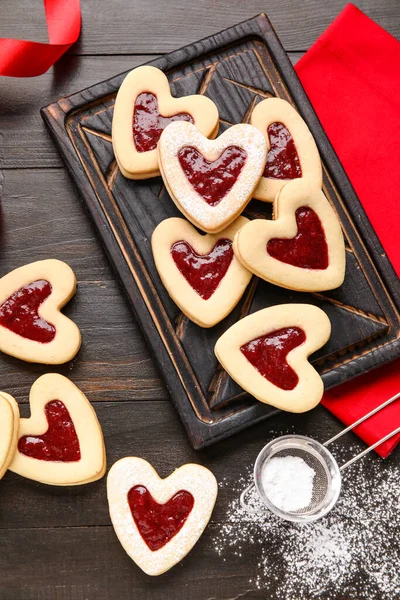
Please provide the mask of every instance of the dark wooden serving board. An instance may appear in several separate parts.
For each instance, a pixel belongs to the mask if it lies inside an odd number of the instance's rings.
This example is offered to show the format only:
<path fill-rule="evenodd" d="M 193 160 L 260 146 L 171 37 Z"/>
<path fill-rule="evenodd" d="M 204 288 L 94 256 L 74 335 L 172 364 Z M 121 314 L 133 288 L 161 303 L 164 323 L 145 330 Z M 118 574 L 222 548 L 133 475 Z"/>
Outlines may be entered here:
<path fill-rule="evenodd" d="M 230 325 L 243 316 L 270 305 L 291 302 L 306 302 L 321 306 L 333 323 L 331 340 L 311 358 L 322 376 L 327 389 L 400 356 L 399 282 L 340 164 L 271 25 L 264 14 L 225 31 L 150 62 L 167 73 L 174 96 L 203 93 L 215 101 L 220 111 L 220 132 L 235 123 L 248 121 L 253 107 L 264 98 L 277 96 L 292 102 L 309 125 L 318 145 L 324 165 L 324 191 L 340 217 L 346 241 L 347 267 L 345 282 L 339 289 L 319 294 L 292 292 L 253 278 L 241 302 L 223 322 L 208 331 L 198 327 L 181 314 L 164 289 L 155 268 L 150 245 L 151 233 L 161 220 L 179 214 L 159 178 L 137 182 L 126 179 L 120 174 L 113 155 L 111 140 L 111 125 L 115 96 L 126 72 L 50 105 L 42 110 L 42 114 L 80 192 L 114 268 L 121 279 L 132 307 L 140 323 L 194 447 L 199 448 L 215 442 L 273 414 L 275 409 L 257 402 L 241 390 L 219 366 L 213 351 L 216 340 Z M 271 218 L 271 205 L 252 200 L 245 213 L 248 217 Z"/>

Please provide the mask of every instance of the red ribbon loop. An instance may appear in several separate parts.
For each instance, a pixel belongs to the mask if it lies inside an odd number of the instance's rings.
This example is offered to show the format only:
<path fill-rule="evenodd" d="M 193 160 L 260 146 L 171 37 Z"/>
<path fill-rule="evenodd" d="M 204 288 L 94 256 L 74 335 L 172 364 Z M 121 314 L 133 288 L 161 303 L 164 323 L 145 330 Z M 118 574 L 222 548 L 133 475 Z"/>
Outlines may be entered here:
<path fill-rule="evenodd" d="M 14 77 L 31 77 L 40 75 L 46 72 L 79 38 L 81 26 L 80 0 L 44 0 L 44 4 L 48 31 L 49 43 L 45 43 L 7 38 L 0 38 L 0 75 Z"/>

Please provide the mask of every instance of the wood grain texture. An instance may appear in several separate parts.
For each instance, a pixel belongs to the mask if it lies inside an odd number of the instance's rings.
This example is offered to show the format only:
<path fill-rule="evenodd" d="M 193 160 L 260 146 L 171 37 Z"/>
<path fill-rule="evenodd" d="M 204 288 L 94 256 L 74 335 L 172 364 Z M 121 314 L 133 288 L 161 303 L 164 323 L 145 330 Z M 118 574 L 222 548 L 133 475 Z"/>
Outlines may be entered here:
<path fill-rule="evenodd" d="M 121 279 L 139 321 L 195 448 L 203 447 L 273 414 L 271 407 L 255 402 L 220 367 L 213 350 L 217 339 L 238 319 L 268 306 L 290 302 L 307 302 L 321 307 L 328 315 L 332 324 L 332 336 L 326 345 L 310 359 L 323 378 L 326 389 L 350 379 L 397 357 L 400 353 L 400 317 L 396 299 L 399 293 L 399 282 L 390 265 L 380 254 L 380 245 L 338 160 L 267 18 L 263 15 L 158 59 L 151 63 L 167 71 L 173 93 L 178 96 L 202 92 L 216 103 L 224 126 L 245 121 L 252 107 L 265 97 L 277 96 L 292 102 L 309 125 L 320 151 L 325 170 L 324 191 L 341 221 L 347 244 L 346 282 L 336 291 L 325 294 L 307 294 L 288 291 L 261 281 L 250 286 L 237 306 L 226 319 L 212 328 L 205 330 L 184 319 L 166 291 L 155 268 L 150 241 L 155 227 L 163 220 L 180 214 L 163 186 L 161 178 L 138 182 L 124 178 L 116 167 L 111 142 L 111 124 L 116 90 L 123 79 L 121 75 L 54 103 L 43 110 L 43 115 L 90 213 L 113 265 Z M 270 206 L 253 200 L 246 208 L 245 216 L 270 218 Z M 369 256 L 362 239 L 367 239 L 376 255 Z M 385 276 L 386 290 L 380 276 Z"/>
<path fill-rule="evenodd" d="M 139 456 L 151 462 L 162 477 L 166 477 L 179 465 L 189 462 L 201 463 L 211 469 L 220 482 L 226 477 L 233 482 L 239 477 L 244 465 L 251 466 L 262 445 L 273 437 L 277 427 L 290 428 L 293 422 L 293 416 L 286 413 L 273 418 L 267 426 L 261 424 L 219 444 L 213 448 L 196 451 L 191 448 L 178 417 L 171 403 L 166 401 L 140 402 L 96 402 L 96 393 L 89 392 L 88 397 L 92 402 L 104 432 L 107 455 L 107 472 L 114 462 L 125 456 Z M 2 496 L 2 510 L 0 514 L 0 529 L 57 527 L 85 527 L 110 525 L 106 496 L 106 479 L 85 486 L 64 488 L 48 486 L 24 479 L 9 471 L 1 482 Z M 295 416 L 296 427 L 299 433 L 313 435 L 322 440 L 340 429 L 340 423 L 332 424 L 330 414 L 321 406 L 310 415 Z M 223 522 L 228 504 L 232 498 L 232 491 L 226 486 L 220 488 L 218 503 L 213 514 L 213 522 Z M 23 501 L 27 494 L 32 498 L 28 511 Z M 21 416 L 29 416 L 28 406 L 21 406 Z"/>
<path fill-rule="evenodd" d="M 148 61 L 153 57 L 145 56 L 90 57 L 64 56 L 56 65 L 41 77 L 26 79 L 0 78 L 0 168 L 61 167 L 61 161 L 53 146 L 45 129 L 39 111 L 42 106 L 87 86 Z"/>
<path fill-rule="evenodd" d="M 67 174 L 64 170 L 7 170 L 4 177 L 1 207 L 2 233 L 0 237 L 0 276 L 26 263 L 47 258 L 57 258 L 70 264 L 78 278 L 78 290 L 76 296 L 65 308 L 65 313 L 76 321 L 82 332 L 83 344 L 79 353 L 72 363 L 50 369 L 42 365 L 30 365 L 16 359 L 2 355 L 0 363 L 0 388 L 18 396 L 18 400 L 26 402 L 28 391 L 35 378 L 48 370 L 57 371 L 72 377 L 77 385 L 96 395 L 96 400 L 166 399 L 167 394 L 158 376 L 138 328 L 132 317 L 120 288 L 113 275 L 105 257 L 99 249 L 96 237 Z"/>
<path fill-rule="evenodd" d="M 237 496 L 229 486 L 248 471 L 259 450 L 271 437 L 271 427 L 278 435 L 288 430 L 317 437 L 321 442 L 340 430 L 341 424 L 321 407 L 304 416 L 276 415 L 267 426 L 260 424 L 212 448 L 194 452 L 189 443 L 165 389 L 159 378 L 142 336 L 79 201 L 65 171 L 44 168 L 62 165 L 39 117 L 40 106 L 148 60 L 151 46 L 162 53 L 266 9 L 290 48 L 307 47 L 346 2 L 271 0 L 267 3 L 220 0 L 194 3 L 178 1 L 181 12 L 177 20 L 172 3 L 162 2 L 162 22 L 157 23 L 149 9 L 160 4 L 138 0 L 82 0 L 84 26 L 81 44 L 71 51 L 97 53 L 145 52 L 145 57 L 105 56 L 65 57 L 49 74 L 29 80 L 0 79 L 0 166 L 14 169 L 0 174 L 1 217 L 0 222 L 0 276 L 26 261 L 55 256 L 72 263 L 82 284 L 76 299 L 66 309 L 85 327 L 83 347 L 69 374 L 94 403 L 106 436 L 108 464 L 125 455 L 139 455 L 151 460 L 163 477 L 183 462 L 195 461 L 210 466 L 220 479 L 227 477 L 229 485 L 221 489 L 211 526 L 186 560 L 159 580 L 146 577 L 136 568 L 119 545 L 108 519 L 104 480 L 87 486 L 61 489 L 44 486 L 8 473 L 0 483 L 1 497 L 0 524 L 2 534 L 0 600 L 131 600 L 138 597 L 144 600 L 211 600 L 258 599 L 279 600 L 273 587 L 258 590 L 248 581 L 257 575 L 257 552 L 251 543 L 241 558 L 230 552 L 223 563 L 215 553 L 213 540 L 226 518 L 226 505 Z M 4 0 L 0 4 L 0 34 L 46 40 L 42 0 Z M 47 369 L 0 355 L 1 388 L 11 392 L 24 404 L 33 380 Z M 400 36 L 398 0 L 369 0 L 357 3 L 395 35 Z M 352 434 L 343 441 L 350 459 L 350 445 L 360 449 L 364 447 Z M 114 324 L 106 330 L 106 344 L 99 318 Z M 399 449 L 384 464 L 399 460 Z M 184 21 L 192 8 L 190 28 Z M 21 405 L 22 415 L 28 416 L 28 406 Z M 114 18 L 114 6 L 123 10 Z M 135 14 L 133 8 L 140 3 L 140 11 Z M 42 171 L 24 169 L 38 166 Z M 317 9 L 315 19 L 310 7 Z M 344 600 L 342 594 L 333 600 Z"/>
<path fill-rule="evenodd" d="M 220 558 L 213 547 L 213 539 L 220 526 L 211 524 L 190 554 L 172 570 L 160 577 L 150 578 L 139 571 L 122 549 L 111 527 L 102 527 L 10 530 L 4 543 L 4 558 L 0 563 L 3 568 L 3 584 L 7 592 L 7 600 L 108 600 L 113 599 L 130 600 L 134 597 L 143 600 L 198 600 L 296 600 L 293 596 L 285 598 L 275 593 L 273 586 L 258 588 L 254 583 L 258 573 L 256 565 L 260 550 L 257 542 L 248 545 L 245 558 L 231 549 Z M 332 600 L 333 594 L 321 592 L 318 600 Z M 373 600 L 364 596 L 361 588 L 358 598 L 362 600 Z M 346 600 L 345 596 L 337 596 L 334 600 Z M 15 569 L 15 563 L 19 564 L 19 569 Z M 373 598 L 379 600 L 379 595 Z"/>
<path fill-rule="evenodd" d="M 170 403 L 166 402 L 146 403 L 94 404 L 104 431 L 107 448 L 108 466 L 121 457 L 128 455 L 139 455 L 151 461 L 162 477 L 168 476 L 177 465 L 191 460 L 211 468 L 222 485 L 211 521 L 202 537 L 187 557 L 166 575 L 156 578 L 145 576 L 132 562 L 121 547 L 110 524 L 105 489 L 105 479 L 89 485 L 73 488 L 54 488 L 25 480 L 9 472 L 2 481 L 2 509 L 0 513 L 0 527 L 3 541 L 0 556 L 2 575 L 0 590 L 6 590 L 5 600 L 109 600 L 115 598 L 130 600 L 133 596 L 153 600 L 160 598 L 168 600 L 224 600 L 237 598 L 279 600 L 290 600 L 276 594 L 273 586 L 257 589 L 252 582 L 256 579 L 259 550 L 256 540 L 249 544 L 245 554 L 237 555 L 234 548 L 225 551 L 223 559 L 216 553 L 215 540 L 227 518 L 228 505 L 239 495 L 237 482 L 250 468 L 261 447 L 279 432 L 287 432 L 295 427 L 298 434 L 310 435 L 322 441 L 339 430 L 341 426 L 321 407 L 306 415 L 279 414 L 269 424 L 270 432 L 261 424 L 211 449 L 196 452 L 191 449 L 182 433 L 182 428 Z M 342 460 L 349 458 L 362 444 L 352 434 L 343 442 Z M 321 591 L 320 600 L 331 600 L 332 596 Z M 344 483 L 351 486 L 351 473 Z M 393 456 L 385 465 L 395 461 Z"/>
<path fill-rule="evenodd" d="M 204 0 L 200 2 L 152 0 L 148 3 L 141 0 L 114 0 L 108 3 L 97 0 L 85 0 L 82 4 L 83 30 L 80 42 L 70 51 L 75 54 L 118 54 L 135 53 L 146 54 L 167 52 L 212 34 L 266 11 L 286 50 L 305 51 L 345 6 L 347 0 L 332 0 L 326 3 L 319 0 L 304 0 L 300 2 L 291 0 L 217 0 Z M 44 13 L 40 0 L 35 0 L 33 11 L 32 0 L 18 0 L 10 10 L 11 0 L 0 3 L 1 36 L 15 36 L 42 41 L 47 41 Z M 358 0 L 358 6 L 395 36 L 400 37 L 400 13 L 397 0 Z"/>
<path fill-rule="evenodd" d="M 0 168 L 45 168 L 62 167 L 62 162 L 46 130 L 38 110 L 42 106 L 71 94 L 78 90 L 140 65 L 155 58 L 149 55 L 135 56 L 67 56 L 62 58 L 56 66 L 39 78 L 23 79 L 0 78 Z M 303 53 L 291 53 L 290 57 L 294 65 Z"/>

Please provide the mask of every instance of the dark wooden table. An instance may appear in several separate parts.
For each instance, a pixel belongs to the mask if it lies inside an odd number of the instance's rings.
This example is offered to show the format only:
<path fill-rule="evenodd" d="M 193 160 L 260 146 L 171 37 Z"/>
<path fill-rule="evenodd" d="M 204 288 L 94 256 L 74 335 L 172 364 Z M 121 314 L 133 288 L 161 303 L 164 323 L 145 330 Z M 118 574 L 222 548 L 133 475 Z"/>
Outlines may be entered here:
<path fill-rule="evenodd" d="M 108 466 L 125 455 L 138 455 L 150 461 L 163 477 L 185 462 L 199 462 L 211 468 L 218 478 L 234 482 L 245 473 L 264 443 L 271 438 L 269 430 L 284 431 L 293 426 L 297 433 L 311 434 L 321 440 L 340 430 L 340 424 L 321 407 L 303 417 L 283 414 L 204 451 L 195 452 L 190 445 L 119 286 L 60 159 L 49 138 L 39 114 L 41 106 L 209 34 L 266 10 L 294 63 L 345 5 L 345 1 L 297 0 L 202 0 L 198 2 L 158 0 L 82 0 L 83 28 L 80 41 L 48 74 L 29 80 L 0 79 L 0 158 L 1 234 L 0 275 L 28 262 L 53 257 L 69 262 L 78 277 L 79 291 L 65 311 L 81 328 L 84 345 L 74 362 L 57 370 L 70 377 L 85 392 L 97 411 L 105 436 Z M 161 578 L 152 579 L 143 575 L 122 550 L 111 526 L 107 508 L 105 480 L 77 488 L 47 487 L 7 473 L 0 485 L 1 568 L 0 599 L 39 599 L 58 600 L 126 598 L 173 598 L 182 599 L 275 598 L 274 590 L 253 589 L 249 581 L 258 564 L 252 548 L 241 560 L 222 560 L 213 550 L 213 536 L 224 521 L 228 504 L 234 497 L 229 485 L 222 487 L 211 524 L 186 561 Z M 47 41 L 42 0 L 4 0 L 0 5 L 0 35 Z M 0 356 L 0 388 L 16 396 L 23 416 L 28 415 L 28 391 L 35 378 L 50 369 Z M 395 36 L 400 37 L 400 13 L 398 0 L 360 0 L 357 5 Z M 353 436 L 347 443 L 363 447 Z M 396 452 L 389 461 L 399 460 Z"/>

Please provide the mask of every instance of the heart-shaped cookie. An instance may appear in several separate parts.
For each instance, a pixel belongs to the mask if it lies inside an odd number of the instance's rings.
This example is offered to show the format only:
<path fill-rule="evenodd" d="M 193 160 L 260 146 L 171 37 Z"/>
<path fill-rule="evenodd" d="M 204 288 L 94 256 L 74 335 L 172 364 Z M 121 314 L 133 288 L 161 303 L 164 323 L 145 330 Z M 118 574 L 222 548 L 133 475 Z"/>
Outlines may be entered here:
<path fill-rule="evenodd" d="M 245 390 L 260 401 L 280 409 L 297 413 L 308 411 L 318 404 L 322 397 L 324 389 L 321 377 L 307 359 L 314 352 L 325 344 L 330 337 L 331 325 L 328 316 L 320 309 L 312 305 L 302 304 L 286 304 L 265 308 L 238 321 L 220 337 L 215 346 L 215 354 L 222 365 L 232 378 Z"/>
<path fill-rule="evenodd" d="M 101 428 L 94 409 L 83 393 L 67 378 L 59 374 L 51 373 L 39 377 L 32 386 L 29 397 L 31 413 L 30 418 L 21 418 L 17 450 L 9 469 L 20 475 L 44 483 L 54 485 L 79 485 L 100 479 L 104 475 L 106 466 L 104 441 Z"/>
<path fill-rule="evenodd" d="M 317 187 L 322 187 L 322 168 L 318 150 L 313 137 L 305 122 L 291 104 L 282 99 L 270 98 L 259 103 L 253 110 L 250 122 L 264 134 L 267 145 L 268 152 L 263 174 L 253 196 L 262 201 L 272 202 L 276 194 L 288 180 L 305 180 L 313 182 Z"/>
<path fill-rule="evenodd" d="M 115 103 L 112 125 L 112 140 L 115 156 L 121 171 L 125 177 L 132 179 L 144 179 L 160 175 L 156 151 L 157 143 L 164 128 L 172 122 L 181 120 L 193 123 L 207 137 L 214 137 L 218 134 L 219 122 L 218 108 L 210 99 L 201 95 L 195 95 L 178 98 L 171 97 L 168 79 L 162 71 L 152 66 L 141 66 L 130 72 L 125 78 L 118 92 Z"/>
<path fill-rule="evenodd" d="M 231 127 L 215 140 L 208 140 L 192 124 L 185 122 L 171 123 L 163 132 L 157 149 L 161 174 L 169 194 L 181 212 L 196 226 L 208 233 L 217 233 L 223 230 L 237 218 L 250 200 L 264 168 L 266 153 L 266 145 L 263 135 L 255 128 L 247 124 L 239 124 Z"/>
<path fill-rule="evenodd" d="M 154 576 L 162 574 L 184 558 L 199 539 L 211 516 L 218 492 L 218 484 L 213 474 L 207 468 L 194 464 L 184 464 L 165 479 L 161 479 L 151 465 L 145 460 L 135 457 L 127 457 L 118 461 L 111 467 L 107 480 L 107 494 L 111 519 L 117 536 L 128 555 L 146 574 Z"/>
<path fill-rule="evenodd" d="M 0 480 L 7 470 L 15 454 L 18 439 L 19 425 L 19 410 L 18 405 L 12 396 L 1 391 L 0 396 Z"/>
<path fill-rule="evenodd" d="M 171 297 L 188 318 L 203 327 L 211 327 L 220 321 L 231 312 L 243 294 L 251 278 L 251 273 L 241 265 L 234 255 L 231 243 L 236 233 L 249 220 L 240 216 L 233 224 L 218 234 L 203 235 L 198 233 L 194 227 L 183 218 L 170 218 L 163 221 L 154 230 L 152 238 L 152 249 L 156 266 L 163 283 Z"/>
<path fill-rule="evenodd" d="M 345 274 L 346 256 L 344 241 L 340 223 L 333 209 L 322 191 L 309 182 L 303 181 L 294 181 L 285 185 L 274 200 L 274 221 L 258 219 L 248 223 L 236 235 L 234 245 L 235 255 L 247 269 L 271 283 L 290 289 L 315 292 L 338 288 L 343 282 Z"/>
<path fill-rule="evenodd" d="M 49 259 L 28 264 L 9 273 L 0 280 L 0 351 L 26 361 L 48 364 L 62 364 L 72 359 L 79 350 L 81 343 L 80 331 L 75 323 L 62 314 L 60 310 L 76 292 L 76 278 L 71 268 L 65 263 L 58 260 Z"/>

